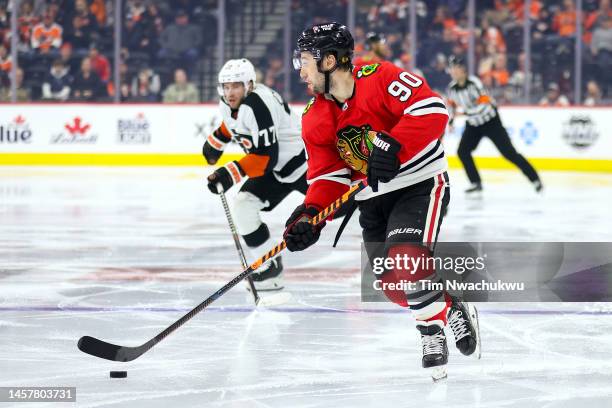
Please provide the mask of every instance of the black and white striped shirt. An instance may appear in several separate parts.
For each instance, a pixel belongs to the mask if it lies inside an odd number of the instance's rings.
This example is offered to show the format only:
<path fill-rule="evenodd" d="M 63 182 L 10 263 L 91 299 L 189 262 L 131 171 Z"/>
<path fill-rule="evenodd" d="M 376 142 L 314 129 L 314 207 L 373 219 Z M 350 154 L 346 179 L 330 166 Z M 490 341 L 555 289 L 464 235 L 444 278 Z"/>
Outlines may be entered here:
<path fill-rule="evenodd" d="M 497 115 L 496 106 L 484 87 L 481 81 L 475 76 L 468 76 L 464 85 L 460 86 L 456 81 L 452 81 L 449 85 L 447 91 L 447 95 L 452 114 L 457 107 L 460 107 L 467 116 L 467 122 L 473 126 L 480 126 L 492 119 Z"/>

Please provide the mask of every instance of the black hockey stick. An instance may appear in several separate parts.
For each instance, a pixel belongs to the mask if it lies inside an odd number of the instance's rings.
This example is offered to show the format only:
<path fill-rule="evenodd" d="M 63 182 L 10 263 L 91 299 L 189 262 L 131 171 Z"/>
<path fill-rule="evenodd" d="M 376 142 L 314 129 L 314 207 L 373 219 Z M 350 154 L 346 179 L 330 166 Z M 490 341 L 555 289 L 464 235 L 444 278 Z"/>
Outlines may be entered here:
<path fill-rule="evenodd" d="M 205 300 L 160 333 L 142 345 L 135 347 L 121 346 L 110 343 L 88 336 L 81 337 L 78 342 L 78 348 L 85 353 L 101 358 L 113 361 L 120 361 L 124 362 L 131 361 L 139 357 L 157 344 L 216 300 L 258 268 L 269 259 L 275 256 L 287 247 L 284 240 L 256 261 L 241 273 Z M 352 187 L 339 198 L 323 210 L 309 222 L 314 225 L 318 224 L 338 209 L 352 197 L 367 186 L 366 182 L 362 181 Z"/>
<path fill-rule="evenodd" d="M 240 238 L 237 232 L 225 194 L 223 191 L 220 191 L 220 196 L 225 213 L 234 241 L 235 245 L 240 257 L 241 263 L 243 270 L 248 268 L 248 264 L 242 246 L 240 242 Z M 254 299 L 256 307 L 260 302 L 260 298 L 251 276 L 250 274 L 247 278 L 248 284 Z"/>

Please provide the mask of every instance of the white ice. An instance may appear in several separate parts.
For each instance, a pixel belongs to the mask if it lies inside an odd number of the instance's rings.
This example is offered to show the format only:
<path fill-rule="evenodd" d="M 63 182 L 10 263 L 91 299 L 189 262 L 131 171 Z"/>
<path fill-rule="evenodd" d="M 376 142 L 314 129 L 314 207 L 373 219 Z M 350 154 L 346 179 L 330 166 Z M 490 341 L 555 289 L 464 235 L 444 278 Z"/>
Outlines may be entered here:
<path fill-rule="evenodd" d="M 388 304 L 360 303 L 359 294 L 360 231 L 355 216 L 336 250 L 329 249 L 339 223 L 330 223 L 317 246 L 299 254 L 284 254 L 286 285 L 293 298 L 285 305 L 255 311 L 242 283 L 140 358 L 127 364 L 96 359 L 77 350 L 77 339 L 86 334 L 123 345 L 138 345 L 149 339 L 239 273 L 240 265 L 218 198 L 207 191 L 203 179 L 209 168 L 29 168 L 1 167 L 0 174 L 0 386 L 76 386 L 78 407 L 442 407 L 612 407 L 612 307 L 606 304 L 584 303 L 480 304 L 483 356 L 480 362 L 460 355 L 450 342 L 449 380 L 435 385 L 420 367 L 420 344 L 410 313 Z M 452 171 L 452 202 L 439 239 L 449 241 L 612 241 L 608 204 L 612 195 L 612 180 L 609 174 L 577 173 L 544 173 L 545 193 L 538 196 L 518 171 L 484 172 L 485 192 L 481 200 L 468 200 L 461 193 L 467 182 L 462 171 Z M 278 237 L 285 219 L 301 198 L 294 194 L 265 219 Z M 109 379 L 109 370 L 128 370 L 128 379 Z M 71 403 L 30 406 L 76 406 Z"/>

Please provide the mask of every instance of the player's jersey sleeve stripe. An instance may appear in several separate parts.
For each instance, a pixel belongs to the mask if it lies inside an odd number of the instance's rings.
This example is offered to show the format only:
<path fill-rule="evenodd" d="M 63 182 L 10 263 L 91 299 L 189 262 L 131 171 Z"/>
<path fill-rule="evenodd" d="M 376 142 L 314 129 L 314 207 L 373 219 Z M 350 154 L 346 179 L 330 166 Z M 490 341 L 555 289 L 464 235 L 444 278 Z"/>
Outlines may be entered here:
<path fill-rule="evenodd" d="M 431 105 L 433 106 L 429 107 L 420 108 L 417 110 L 413 111 L 409 113 L 408 114 L 412 116 L 421 116 L 435 113 L 442 114 L 448 116 L 449 116 L 449 113 L 445 106 L 441 106 L 443 107 Z"/>
<path fill-rule="evenodd" d="M 444 110 L 447 115 L 446 108 L 443 100 L 439 97 L 430 97 L 422 100 L 418 101 L 404 109 L 404 114 L 409 114 L 414 115 L 416 111 L 429 108 L 439 108 Z"/>
<path fill-rule="evenodd" d="M 346 169 L 342 169 L 335 171 L 321 175 L 311 179 L 308 179 L 307 181 L 309 185 L 313 183 L 318 180 L 325 180 L 332 181 L 347 185 L 351 185 L 351 175 L 350 170 Z"/>
<path fill-rule="evenodd" d="M 439 140 L 437 140 L 424 149 L 419 155 L 415 157 L 400 167 L 399 174 L 407 174 L 416 172 L 432 163 L 436 161 L 444 158 L 444 150 L 442 145 Z"/>

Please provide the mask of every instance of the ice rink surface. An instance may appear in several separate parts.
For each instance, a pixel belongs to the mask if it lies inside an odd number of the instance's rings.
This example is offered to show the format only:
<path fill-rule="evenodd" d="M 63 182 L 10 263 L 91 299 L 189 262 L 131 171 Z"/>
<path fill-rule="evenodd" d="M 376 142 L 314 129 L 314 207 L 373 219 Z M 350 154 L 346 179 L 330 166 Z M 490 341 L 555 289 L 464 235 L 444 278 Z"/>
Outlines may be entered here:
<path fill-rule="evenodd" d="M 124 345 L 137 346 L 155 335 L 240 272 L 239 263 L 218 197 L 208 193 L 203 180 L 208 168 L 24 168 L 2 167 L 0 174 L 0 386 L 76 386 L 78 407 L 442 407 L 603 408 L 612 406 L 612 305 L 589 303 L 480 304 L 483 356 L 480 361 L 461 356 L 449 337 L 449 380 L 435 385 L 420 367 L 420 343 L 410 313 L 388 304 L 360 303 L 359 295 L 360 232 L 355 215 L 336 250 L 330 248 L 338 223 L 328 224 L 317 246 L 299 254 L 284 254 L 286 286 L 293 299 L 284 305 L 255 311 L 242 283 L 143 356 L 131 363 L 116 363 L 94 358 L 79 351 L 75 345 L 83 334 Z M 451 172 L 452 193 L 450 208 L 439 239 L 449 241 L 612 241 L 609 203 L 612 196 L 612 178 L 609 174 L 543 173 L 546 193 L 537 196 L 519 172 L 484 172 L 485 192 L 481 200 L 465 199 L 462 190 L 467 185 L 462 171 Z M 285 219 L 301 198 L 295 194 L 265 218 L 276 236 L 280 236 Z M 128 370 L 128 379 L 109 379 L 109 370 Z M 13 406 L 76 406 L 72 402 Z"/>

